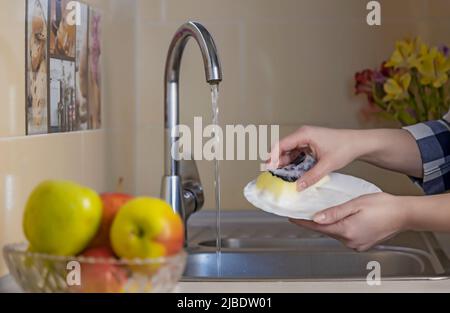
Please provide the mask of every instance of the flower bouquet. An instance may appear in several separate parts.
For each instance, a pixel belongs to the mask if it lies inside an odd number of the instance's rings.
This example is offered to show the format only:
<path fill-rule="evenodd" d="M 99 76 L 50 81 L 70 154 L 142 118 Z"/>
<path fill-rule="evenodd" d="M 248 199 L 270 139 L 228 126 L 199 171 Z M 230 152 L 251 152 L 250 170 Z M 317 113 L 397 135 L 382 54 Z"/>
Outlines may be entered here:
<path fill-rule="evenodd" d="M 383 62 L 378 70 L 367 69 L 355 74 L 356 85 L 355 90 L 356 94 L 363 94 L 367 96 L 368 102 L 361 110 L 362 116 L 366 119 L 378 118 L 396 121 L 403 126 L 410 125 L 429 120 L 440 119 L 449 109 L 450 104 L 449 85 L 450 62 L 448 46 L 431 47 L 422 42 L 419 38 L 397 41 L 393 54 L 387 62 Z"/>

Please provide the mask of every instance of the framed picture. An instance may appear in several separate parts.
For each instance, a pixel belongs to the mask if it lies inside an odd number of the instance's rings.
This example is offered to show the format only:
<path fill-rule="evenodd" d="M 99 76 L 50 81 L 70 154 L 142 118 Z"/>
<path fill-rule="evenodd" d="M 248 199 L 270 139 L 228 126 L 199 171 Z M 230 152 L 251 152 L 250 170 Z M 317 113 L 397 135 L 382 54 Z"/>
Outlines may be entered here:
<path fill-rule="evenodd" d="M 26 105 L 27 135 L 88 130 L 101 128 L 101 17 L 100 12 L 91 8 L 86 4 L 78 1 L 62 0 L 26 0 L 27 31 L 26 36 Z"/>

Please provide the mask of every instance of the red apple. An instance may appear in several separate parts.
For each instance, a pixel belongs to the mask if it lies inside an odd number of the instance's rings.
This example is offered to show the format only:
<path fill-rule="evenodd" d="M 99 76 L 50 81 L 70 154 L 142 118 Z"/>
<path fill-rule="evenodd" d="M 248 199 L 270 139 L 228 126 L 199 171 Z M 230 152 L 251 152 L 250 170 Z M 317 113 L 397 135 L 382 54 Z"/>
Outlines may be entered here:
<path fill-rule="evenodd" d="M 81 284 L 80 291 L 83 293 L 117 293 L 122 292 L 127 279 L 126 269 L 107 261 L 115 258 L 113 251 L 108 247 L 98 247 L 96 248 L 91 248 L 85 251 L 82 255 L 84 257 L 90 257 L 98 259 L 98 262 L 93 264 L 87 263 L 83 263 L 81 266 Z"/>
<path fill-rule="evenodd" d="M 116 215 L 120 208 L 129 201 L 133 199 L 133 196 L 121 193 L 105 193 L 100 196 L 103 204 L 103 212 L 102 217 L 101 224 L 98 231 L 96 236 L 91 243 L 89 247 L 110 247 L 110 229 Z"/>

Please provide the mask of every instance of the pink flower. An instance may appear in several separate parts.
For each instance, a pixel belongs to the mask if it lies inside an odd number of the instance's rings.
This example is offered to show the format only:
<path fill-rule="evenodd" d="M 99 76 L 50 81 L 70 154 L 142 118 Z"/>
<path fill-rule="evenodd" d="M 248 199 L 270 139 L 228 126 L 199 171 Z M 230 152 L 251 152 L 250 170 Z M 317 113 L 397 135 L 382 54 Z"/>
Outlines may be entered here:
<path fill-rule="evenodd" d="M 357 95 L 362 94 L 366 95 L 368 100 L 370 104 L 374 104 L 374 98 L 372 93 L 373 91 L 374 75 L 374 71 L 370 70 L 371 69 L 366 69 L 361 72 L 357 72 L 355 75 L 355 82 L 356 80 L 355 89 L 355 94 Z"/>
<path fill-rule="evenodd" d="M 393 76 L 397 71 L 391 68 L 386 67 L 386 62 L 383 62 L 380 66 L 378 70 L 367 69 L 361 72 L 355 73 L 355 95 L 363 94 L 367 97 L 368 103 L 361 108 L 360 113 L 360 117 L 366 122 L 374 119 L 377 115 L 379 113 L 383 111 L 375 102 L 375 98 L 374 91 L 381 99 L 384 95 L 383 86 L 387 80 Z"/>

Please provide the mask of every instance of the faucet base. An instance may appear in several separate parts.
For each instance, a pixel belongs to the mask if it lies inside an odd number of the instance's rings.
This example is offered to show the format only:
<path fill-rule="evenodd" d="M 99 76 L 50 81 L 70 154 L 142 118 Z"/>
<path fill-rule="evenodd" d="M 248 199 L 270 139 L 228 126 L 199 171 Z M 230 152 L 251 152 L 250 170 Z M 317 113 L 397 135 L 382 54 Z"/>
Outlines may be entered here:
<path fill-rule="evenodd" d="M 171 206 L 175 213 L 179 214 L 184 223 L 185 219 L 184 208 L 182 186 L 182 181 L 180 176 L 163 176 L 161 195 L 164 200 Z"/>

